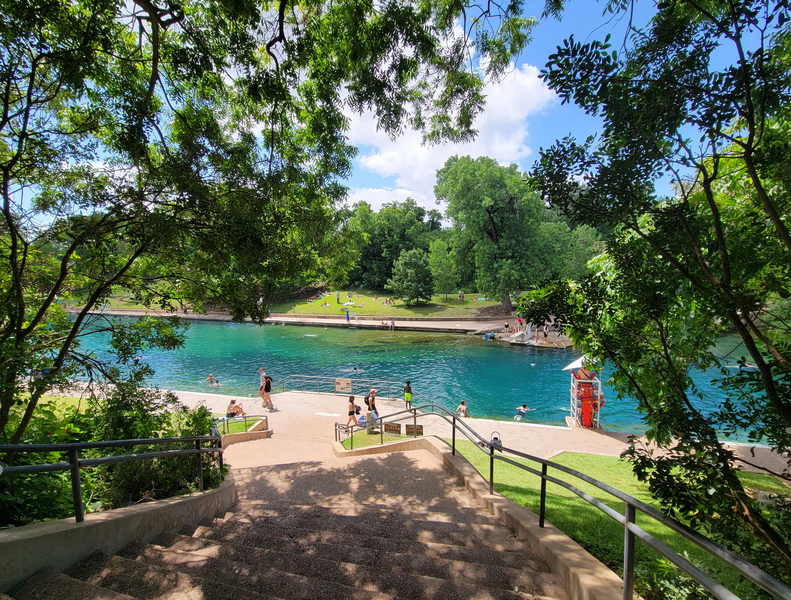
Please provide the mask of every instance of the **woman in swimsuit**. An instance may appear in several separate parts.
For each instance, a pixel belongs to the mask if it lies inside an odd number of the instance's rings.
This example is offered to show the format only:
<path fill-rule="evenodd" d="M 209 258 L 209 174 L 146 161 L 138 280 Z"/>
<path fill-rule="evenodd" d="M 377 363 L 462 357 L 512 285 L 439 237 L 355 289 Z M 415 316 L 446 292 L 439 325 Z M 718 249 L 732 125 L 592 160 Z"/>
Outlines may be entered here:
<path fill-rule="evenodd" d="M 357 419 L 355 415 L 356 409 L 354 402 L 354 395 L 349 396 L 348 413 L 348 417 L 346 425 L 348 426 L 351 424 L 357 425 Z"/>

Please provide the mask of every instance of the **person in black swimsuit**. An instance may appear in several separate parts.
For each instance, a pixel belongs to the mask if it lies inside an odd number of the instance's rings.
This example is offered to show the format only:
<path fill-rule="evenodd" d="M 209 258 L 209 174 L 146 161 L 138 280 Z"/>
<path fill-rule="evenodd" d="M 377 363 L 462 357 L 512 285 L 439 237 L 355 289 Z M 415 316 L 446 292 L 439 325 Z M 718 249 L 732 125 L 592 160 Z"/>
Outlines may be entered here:
<path fill-rule="evenodd" d="M 354 395 L 350 395 L 348 402 L 349 402 L 348 407 L 348 417 L 346 425 L 348 426 L 351 424 L 357 425 L 357 419 L 355 415 L 356 409 L 354 402 Z"/>

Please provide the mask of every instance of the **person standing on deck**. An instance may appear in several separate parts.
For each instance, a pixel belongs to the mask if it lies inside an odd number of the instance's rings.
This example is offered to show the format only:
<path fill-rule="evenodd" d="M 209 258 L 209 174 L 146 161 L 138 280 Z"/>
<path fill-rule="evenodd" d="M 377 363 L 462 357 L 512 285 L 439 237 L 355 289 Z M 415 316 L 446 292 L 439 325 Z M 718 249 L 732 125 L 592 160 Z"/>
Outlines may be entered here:
<path fill-rule="evenodd" d="M 364 401 L 370 412 L 374 415 L 375 419 L 379 420 L 380 418 L 377 410 L 375 404 L 375 398 L 377 391 L 376 389 L 371 389 L 368 395 L 365 396 Z"/>
<path fill-rule="evenodd" d="M 412 391 L 409 379 L 404 387 L 404 391 L 405 409 L 412 409 Z"/>

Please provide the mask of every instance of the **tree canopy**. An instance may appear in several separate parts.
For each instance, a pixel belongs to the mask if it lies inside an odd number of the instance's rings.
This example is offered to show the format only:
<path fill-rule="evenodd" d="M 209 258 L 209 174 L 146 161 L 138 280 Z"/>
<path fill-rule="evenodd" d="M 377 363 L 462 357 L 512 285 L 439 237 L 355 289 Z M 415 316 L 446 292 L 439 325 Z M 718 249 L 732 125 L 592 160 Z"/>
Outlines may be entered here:
<path fill-rule="evenodd" d="M 611 379 L 618 393 L 636 397 L 647 427 L 646 436 L 662 450 L 658 453 L 636 440 L 626 455 L 666 509 L 704 528 L 787 582 L 791 567 L 791 530 L 782 512 L 758 503 L 736 478 L 737 459 L 722 437 L 740 431 L 783 454 L 791 445 L 791 342 L 787 308 L 791 239 L 788 228 L 789 116 L 789 9 L 785 2 L 749 1 L 744 3 L 671 1 L 659 4 L 652 20 L 643 28 L 632 22 L 629 37 L 614 50 L 608 39 L 583 43 L 569 39 L 558 48 L 541 75 L 565 102 L 572 101 L 603 120 L 603 135 L 581 142 L 567 137 L 543 152 L 531 176 L 543 198 L 573 222 L 614 229 L 592 276 L 577 285 L 555 279 L 534 292 L 525 307 L 530 318 L 559 314 L 581 351 L 617 368 Z M 714 412 L 702 412 L 690 370 L 720 366 L 722 403 Z M 734 331 L 745 355 L 732 370 L 713 348 L 719 335 Z M 622 3 L 608 4 L 613 13 L 629 9 Z M 777 475 L 789 481 L 788 465 Z M 661 191 L 669 179 L 673 192 Z"/>

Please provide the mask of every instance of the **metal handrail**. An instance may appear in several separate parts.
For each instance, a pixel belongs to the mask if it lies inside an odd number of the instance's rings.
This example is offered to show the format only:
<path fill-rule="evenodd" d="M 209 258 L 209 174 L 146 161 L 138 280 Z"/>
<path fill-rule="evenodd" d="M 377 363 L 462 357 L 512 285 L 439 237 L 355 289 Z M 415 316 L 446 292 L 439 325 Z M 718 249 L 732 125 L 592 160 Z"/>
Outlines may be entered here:
<path fill-rule="evenodd" d="M 377 389 L 382 397 L 393 397 L 391 391 L 401 394 L 405 383 L 381 380 L 346 377 L 335 377 L 295 374 L 289 374 L 281 379 L 276 385 L 280 387 L 282 391 L 286 391 L 287 386 L 296 388 L 298 382 L 300 392 L 313 392 L 314 384 L 316 393 L 322 393 L 322 384 L 324 384 L 325 393 L 344 395 L 361 395 L 361 388 L 365 393 L 372 388 Z M 353 390 L 341 392 L 335 391 L 336 380 L 351 380 Z M 305 388 L 306 383 L 311 387 L 307 391 Z M 413 393 L 413 398 L 417 398 L 418 394 Z M 355 391 L 355 386 L 358 386 L 358 391 Z M 349 375 L 356 373 L 352 371 Z"/>
<path fill-rule="evenodd" d="M 397 422 L 412 418 L 416 425 L 418 416 L 437 416 L 452 425 L 452 454 L 456 455 L 456 433 L 457 429 L 483 452 L 489 455 L 489 493 L 494 494 L 494 460 L 500 460 L 540 477 L 539 527 L 545 527 L 546 497 L 546 482 L 554 483 L 572 492 L 617 522 L 624 526 L 624 587 L 623 600 L 632 600 L 634 592 L 634 543 L 635 537 L 653 548 L 718 598 L 722 600 L 740 600 L 737 596 L 683 557 L 636 525 L 635 519 L 637 511 L 661 523 L 734 568 L 751 581 L 777 598 L 791 600 L 791 588 L 767 573 L 736 555 L 684 524 L 622 491 L 574 469 L 504 446 L 492 444 L 473 429 L 460 417 L 440 405 L 430 403 L 397 412 L 377 420 L 380 425 L 380 437 L 383 442 L 384 424 Z M 549 475 L 549 467 L 586 482 L 624 502 L 626 506 L 623 515 L 601 501 L 584 492 L 568 482 Z M 353 432 L 363 430 L 361 426 L 346 426 L 340 423 L 335 423 L 335 439 L 339 442 L 343 433 L 350 437 L 353 450 Z M 508 458 L 505 453 L 541 464 L 541 471 Z"/>
<path fill-rule="evenodd" d="M 0 445 L 0 453 L 57 452 L 68 452 L 68 462 L 28 465 L 9 466 L 3 467 L 2 475 L 48 472 L 71 470 L 72 496 L 76 523 L 84 522 L 84 516 L 80 469 L 114 463 L 146 460 L 186 455 L 196 455 L 196 473 L 198 489 L 203 492 L 204 487 L 201 455 L 206 453 L 219 454 L 219 467 L 223 469 L 221 438 L 213 424 L 211 436 L 198 436 L 113 440 L 95 442 L 52 444 L 8 444 Z M 103 448 L 119 448 L 131 446 L 155 445 L 195 442 L 195 448 L 121 455 L 89 459 L 79 459 L 79 451 Z M 204 442 L 212 443 L 209 447 L 202 447 Z"/>
<path fill-rule="evenodd" d="M 247 428 L 247 423 L 248 419 L 254 422 L 268 417 L 267 415 L 246 414 L 235 417 L 229 419 L 225 417 L 215 417 L 213 421 L 216 427 L 219 423 L 220 427 L 217 427 L 218 435 L 229 435 L 229 424 L 236 422 L 240 422 L 243 420 L 246 430 Z"/>

